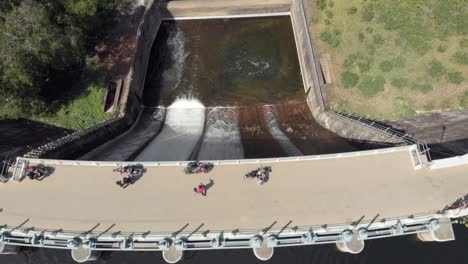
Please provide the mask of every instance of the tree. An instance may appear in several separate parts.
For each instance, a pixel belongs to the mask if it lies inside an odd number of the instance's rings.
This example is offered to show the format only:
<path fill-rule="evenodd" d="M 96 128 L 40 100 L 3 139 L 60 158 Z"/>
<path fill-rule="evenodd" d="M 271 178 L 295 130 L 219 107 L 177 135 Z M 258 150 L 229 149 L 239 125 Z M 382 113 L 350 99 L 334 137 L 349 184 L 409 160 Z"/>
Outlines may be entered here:
<path fill-rule="evenodd" d="M 67 32 L 63 29 L 57 26 L 54 22 L 49 20 L 49 12 L 45 6 L 30 0 L 21 2 L 22 3 L 4 16 L 4 22 L 0 27 L 0 63 L 2 71 L 1 81 L 4 91 L 10 94 L 23 97 L 30 97 L 37 96 L 41 90 L 41 88 L 48 80 L 48 74 L 52 71 L 58 71 L 63 70 L 70 65 L 78 62 L 83 54 L 83 50 L 81 40 L 81 33 L 75 31 Z"/>

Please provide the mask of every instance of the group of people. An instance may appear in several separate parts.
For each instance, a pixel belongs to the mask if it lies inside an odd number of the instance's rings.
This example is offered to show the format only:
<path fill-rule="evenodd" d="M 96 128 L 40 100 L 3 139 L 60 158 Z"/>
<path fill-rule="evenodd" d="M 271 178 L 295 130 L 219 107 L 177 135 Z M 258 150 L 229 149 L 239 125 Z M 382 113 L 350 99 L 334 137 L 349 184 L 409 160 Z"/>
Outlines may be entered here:
<path fill-rule="evenodd" d="M 26 176 L 32 180 L 40 180 L 44 179 L 47 175 L 49 170 L 48 169 L 48 168 L 41 164 L 39 164 L 35 166 L 33 165 L 28 165 L 26 168 Z"/>
<path fill-rule="evenodd" d="M 135 183 L 138 178 L 142 176 L 144 172 L 144 168 L 143 165 L 136 164 L 138 165 L 133 165 L 121 166 L 113 171 L 118 172 L 124 177 L 120 180 L 116 181 L 116 184 L 123 188 L 127 187 L 131 184 Z"/>
<path fill-rule="evenodd" d="M 269 174 L 272 170 L 271 171 L 271 167 L 267 166 L 263 167 L 260 167 L 255 170 L 251 171 L 243 176 L 245 177 L 243 178 L 250 179 L 256 179 L 258 183 L 258 184 L 263 185 L 266 181 Z"/>
<path fill-rule="evenodd" d="M 144 169 L 143 165 L 136 164 L 138 165 L 133 165 L 121 166 L 113 171 L 118 172 L 124 177 L 122 179 L 117 181 L 116 184 L 123 188 L 127 188 L 130 184 L 134 184 L 137 179 L 144 173 Z M 263 185 L 267 180 L 269 174 L 272 170 L 270 166 L 264 166 L 256 169 L 245 174 L 243 178 L 250 179 L 256 179 L 259 185 Z M 199 173 L 207 173 L 211 171 L 214 166 L 212 163 L 205 163 L 197 161 L 192 161 L 194 162 L 189 162 L 184 170 L 186 174 Z M 202 196 L 206 196 L 209 187 L 205 183 L 201 183 L 193 188 L 193 192 L 196 194 L 201 194 Z M 210 180 L 210 185 L 212 185 L 214 181 Z"/>

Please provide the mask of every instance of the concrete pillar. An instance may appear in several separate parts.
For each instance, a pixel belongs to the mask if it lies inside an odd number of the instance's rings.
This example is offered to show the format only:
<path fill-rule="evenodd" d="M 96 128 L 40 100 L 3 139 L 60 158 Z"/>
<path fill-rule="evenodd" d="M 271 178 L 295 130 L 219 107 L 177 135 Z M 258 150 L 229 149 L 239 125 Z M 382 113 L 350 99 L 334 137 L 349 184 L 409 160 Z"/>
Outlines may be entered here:
<path fill-rule="evenodd" d="M 19 248 L 18 246 L 10 245 L 7 244 L 3 242 L 0 242 L 0 254 L 14 254 L 18 253 Z"/>
<path fill-rule="evenodd" d="M 71 253 L 73 260 L 79 263 L 83 263 L 85 262 L 97 260 L 100 257 L 101 253 L 100 251 L 91 250 L 90 248 L 86 248 L 81 245 L 71 250 Z"/>
<path fill-rule="evenodd" d="M 427 225 L 428 231 L 417 233 L 417 237 L 420 241 L 429 242 L 433 241 L 442 242 L 450 241 L 455 240 L 455 236 L 453 230 L 452 224 L 450 218 L 446 217 L 442 217 L 440 218 L 431 220 Z"/>
<path fill-rule="evenodd" d="M 267 239 L 260 237 L 256 237 L 255 240 L 255 244 L 258 244 L 253 247 L 253 249 L 254 255 L 259 259 L 263 261 L 266 261 L 272 258 L 274 252 L 274 248 L 273 247 L 269 247 L 268 239 Z"/>
<path fill-rule="evenodd" d="M 364 248 L 364 240 L 357 234 L 349 230 L 343 232 L 342 237 L 343 235 L 343 240 L 339 242 L 336 242 L 336 246 L 340 251 L 349 253 L 354 254 L 359 254 Z M 359 234 L 360 233 L 364 233 L 366 232 L 360 230 Z"/>
<path fill-rule="evenodd" d="M 176 263 L 182 259 L 183 257 L 183 250 L 179 249 L 178 250 L 174 243 L 172 245 L 167 248 L 167 250 L 163 250 L 162 253 L 164 260 L 168 263 Z"/>

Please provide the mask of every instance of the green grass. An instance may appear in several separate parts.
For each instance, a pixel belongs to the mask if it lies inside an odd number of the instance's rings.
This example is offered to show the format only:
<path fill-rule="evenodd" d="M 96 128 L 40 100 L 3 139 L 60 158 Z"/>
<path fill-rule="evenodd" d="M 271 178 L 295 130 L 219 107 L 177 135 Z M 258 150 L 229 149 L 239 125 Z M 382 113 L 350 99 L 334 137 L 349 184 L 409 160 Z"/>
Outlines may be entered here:
<path fill-rule="evenodd" d="M 442 101 L 448 99 L 450 110 L 459 108 L 460 86 L 467 89 L 464 79 L 468 74 L 468 40 L 467 36 L 468 30 L 464 1 L 450 0 L 415 0 L 399 1 L 377 0 L 359 0 L 335 1 L 331 8 L 328 0 L 309 0 L 310 16 L 314 22 L 311 26 L 312 33 L 317 35 L 320 39 L 317 43 L 319 53 L 329 53 L 332 59 L 333 69 L 339 77 L 336 89 L 326 91 L 329 106 L 340 105 L 340 109 L 377 119 L 388 118 L 397 118 L 420 110 L 425 111 L 430 104 L 436 109 L 444 105 Z M 400 102 L 402 97 L 413 104 L 412 111 L 400 111 L 395 101 Z M 340 104 L 343 100 L 347 100 L 348 104 Z"/>
<path fill-rule="evenodd" d="M 98 84 L 91 84 L 84 92 L 83 94 L 67 104 L 63 104 L 59 109 L 59 110 L 51 114 L 45 115 L 33 116 L 32 119 L 33 119 L 58 126 L 70 129 L 77 130 L 92 126 L 109 118 L 111 116 L 102 111 L 102 106 L 104 95 L 104 90 Z"/>
<path fill-rule="evenodd" d="M 40 112 L 32 115 L 25 114 L 20 109 L 19 102 L 7 99 L 4 104 L 0 105 L 0 118 L 26 118 L 65 128 L 76 130 L 87 128 L 112 117 L 112 115 L 103 112 L 102 107 L 105 93 L 106 73 L 97 69 L 92 60 L 90 60 L 88 65 L 84 69 L 79 80 L 74 83 L 72 88 L 69 92 L 50 102 L 34 101 L 30 104 L 38 104 L 35 106 L 31 106 L 41 110 Z"/>
<path fill-rule="evenodd" d="M 468 91 L 467 91 L 461 96 L 460 101 L 460 107 L 467 108 L 468 108 Z"/>

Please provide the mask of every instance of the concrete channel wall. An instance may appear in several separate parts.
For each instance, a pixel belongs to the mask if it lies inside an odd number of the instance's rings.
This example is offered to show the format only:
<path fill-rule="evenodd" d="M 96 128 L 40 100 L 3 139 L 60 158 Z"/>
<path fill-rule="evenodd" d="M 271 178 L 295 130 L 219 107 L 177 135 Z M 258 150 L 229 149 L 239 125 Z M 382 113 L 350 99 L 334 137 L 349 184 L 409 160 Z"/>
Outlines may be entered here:
<path fill-rule="evenodd" d="M 136 47 L 132 58 L 132 62 L 129 70 L 125 78 L 123 89 L 118 111 L 118 116 L 89 128 L 76 132 L 40 146 L 27 153 L 24 157 L 61 158 L 73 159 L 82 155 L 112 139 L 129 129 L 136 119 L 140 111 L 141 101 L 145 80 L 150 51 L 162 21 L 162 17 L 157 6 L 153 0 L 149 0 L 141 19 L 136 34 Z"/>
<path fill-rule="evenodd" d="M 292 4 L 290 12 L 296 43 L 300 66 L 303 79 L 307 102 L 312 113 L 317 122 L 325 128 L 345 138 L 376 142 L 380 142 L 396 144 L 401 144 L 405 143 L 389 134 L 381 133 L 370 127 L 340 116 L 333 112 L 326 109 L 322 92 L 323 77 L 321 73 L 318 57 L 314 50 L 312 34 L 310 34 L 307 22 L 307 15 L 304 8 L 303 0 L 292 0 Z"/>

